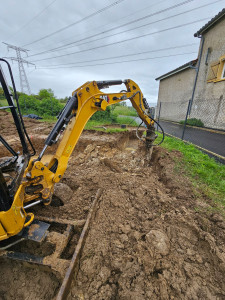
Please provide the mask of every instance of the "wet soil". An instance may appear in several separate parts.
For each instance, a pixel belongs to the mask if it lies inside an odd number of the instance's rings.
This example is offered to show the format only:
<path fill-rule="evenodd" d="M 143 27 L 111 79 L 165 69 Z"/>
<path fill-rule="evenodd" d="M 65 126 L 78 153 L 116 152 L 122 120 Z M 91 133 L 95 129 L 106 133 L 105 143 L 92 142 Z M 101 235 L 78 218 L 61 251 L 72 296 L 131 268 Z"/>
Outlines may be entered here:
<path fill-rule="evenodd" d="M 126 132 L 115 134 L 84 131 L 71 158 L 65 175 L 55 192 L 55 199 L 58 204 L 45 207 L 37 206 L 32 210 L 36 215 L 65 218 L 71 220 L 81 220 L 86 218 L 95 193 L 101 187 L 103 192 L 81 256 L 78 274 L 71 287 L 69 299 L 165 299 L 225 299 L 225 284 L 224 280 L 225 270 L 225 221 L 218 213 L 206 213 L 204 209 L 210 206 L 210 202 L 201 192 L 197 192 L 183 172 L 175 170 L 175 160 L 181 160 L 181 154 L 176 151 L 168 152 L 158 146 L 154 150 L 150 165 L 145 159 L 145 150 L 135 137 L 135 132 Z M 0 287 L 0 299 L 52 299 L 56 294 L 60 283 L 52 273 L 15 262 L 7 261 L 0 261 L 1 276 Z M 33 140 L 39 152 L 52 125 L 29 120 L 28 132 L 33 136 Z M 1 155 L 5 154 L 0 147 Z"/>

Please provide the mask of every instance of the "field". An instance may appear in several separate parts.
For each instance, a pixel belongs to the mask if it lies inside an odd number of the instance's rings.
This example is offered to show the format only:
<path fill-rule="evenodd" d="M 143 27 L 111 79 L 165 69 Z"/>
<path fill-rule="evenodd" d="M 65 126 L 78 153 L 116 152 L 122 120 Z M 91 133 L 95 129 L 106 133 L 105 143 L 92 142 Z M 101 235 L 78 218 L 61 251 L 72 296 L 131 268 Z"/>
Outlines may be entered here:
<path fill-rule="evenodd" d="M 55 198 L 61 201 L 60 205 L 36 206 L 32 211 L 39 217 L 63 218 L 69 221 L 86 219 L 97 190 L 103 189 L 84 245 L 70 289 L 68 299 L 133 299 L 137 300 L 148 299 L 203 299 L 225 299 L 225 285 L 224 281 L 225 263 L 225 228 L 224 213 L 225 167 L 217 163 L 192 146 L 188 146 L 168 137 L 162 146 L 155 147 L 150 163 L 146 158 L 145 146 L 136 137 L 135 128 L 129 127 L 124 132 L 109 132 L 93 130 L 93 126 L 100 126 L 100 123 L 96 123 L 84 131 L 69 162 L 68 168 L 61 182 L 55 192 Z M 63 280 L 57 273 L 25 263 L 0 258 L 1 277 L 0 286 L 0 299 L 53 299 L 57 294 Z M 27 129 L 38 152 L 42 149 L 44 142 L 53 124 L 51 123 L 26 120 Z M 12 146 L 18 145 L 18 141 L 15 137 L 13 124 L 6 113 L 1 113 L 0 118 L 1 134 L 9 139 Z M 46 258 L 52 250 L 43 245 L 37 247 L 30 245 L 27 250 L 25 246 L 19 248 L 30 253 L 41 255 Z M 78 239 L 74 238 L 70 244 L 72 250 L 75 246 Z M 0 146 L 1 157 L 9 155 Z M 49 149 L 48 156 L 54 152 L 55 147 Z M 64 259 L 72 259 L 69 253 Z"/>

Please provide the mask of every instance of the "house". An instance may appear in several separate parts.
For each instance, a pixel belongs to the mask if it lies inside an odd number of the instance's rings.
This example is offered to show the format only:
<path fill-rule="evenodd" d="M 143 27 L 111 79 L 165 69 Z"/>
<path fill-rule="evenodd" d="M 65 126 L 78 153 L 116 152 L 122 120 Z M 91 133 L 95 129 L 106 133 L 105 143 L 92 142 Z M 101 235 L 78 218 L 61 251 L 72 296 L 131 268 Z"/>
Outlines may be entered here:
<path fill-rule="evenodd" d="M 206 127 L 225 129 L 225 36 L 224 32 L 225 26 L 225 9 L 224 9 L 194 34 L 195 37 L 201 38 L 198 55 L 198 59 L 190 62 L 155 79 L 160 80 L 157 109 L 158 113 L 161 105 L 160 116 L 165 119 L 176 121 L 184 120 L 186 114 L 185 107 L 187 108 L 190 99 L 190 105 L 188 113 L 190 118 L 196 118 L 201 119 Z"/>
<path fill-rule="evenodd" d="M 184 120 L 187 112 L 188 102 L 191 98 L 192 94 L 196 71 L 195 72 L 195 67 L 197 63 L 197 60 L 193 60 L 155 79 L 160 81 L 158 96 L 157 110 L 158 114 L 160 108 L 160 117 L 168 120 L 177 121 Z"/>

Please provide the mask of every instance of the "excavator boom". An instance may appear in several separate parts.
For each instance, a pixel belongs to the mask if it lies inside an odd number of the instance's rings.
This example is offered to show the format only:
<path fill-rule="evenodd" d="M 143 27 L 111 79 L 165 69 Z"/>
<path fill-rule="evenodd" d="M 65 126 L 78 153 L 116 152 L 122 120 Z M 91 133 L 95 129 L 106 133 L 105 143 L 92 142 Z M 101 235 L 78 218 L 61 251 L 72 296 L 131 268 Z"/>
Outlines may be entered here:
<path fill-rule="evenodd" d="M 156 137 L 154 126 L 154 122 L 148 113 L 148 105 L 139 87 L 134 81 L 127 79 L 128 80 L 98 81 L 87 82 L 73 92 L 71 97 L 58 117 L 58 120 L 46 140 L 45 145 L 38 157 L 30 158 L 23 173 L 20 184 L 15 192 L 10 208 L 0 211 L 0 240 L 4 240 L 16 235 L 33 222 L 34 216 L 32 212 L 27 213 L 26 209 L 41 202 L 46 205 L 50 204 L 54 189 L 54 184 L 61 180 L 67 167 L 69 159 L 87 122 L 96 111 L 105 111 L 108 106 L 130 99 L 132 105 L 136 110 L 139 116 L 145 124 L 147 128 L 146 145 L 151 148 Z M 118 93 L 105 93 L 101 90 L 108 86 L 125 84 L 126 89 Z M 45 153 L 46 149 L 57 143 L 59 144 L 55 153 L 51 158 L 50 161 L 46 163 Z M 6 191 L 5 184 L 2 179 L 2 185 Z"/>

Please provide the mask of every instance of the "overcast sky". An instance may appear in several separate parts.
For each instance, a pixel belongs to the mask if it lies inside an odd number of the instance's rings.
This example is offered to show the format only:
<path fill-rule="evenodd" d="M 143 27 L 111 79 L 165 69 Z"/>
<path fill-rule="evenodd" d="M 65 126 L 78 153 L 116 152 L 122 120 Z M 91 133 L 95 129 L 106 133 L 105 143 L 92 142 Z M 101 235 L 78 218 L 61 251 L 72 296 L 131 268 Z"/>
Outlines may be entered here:
<path fill-rule="evenodd" d="M 118 3 L 110 7 L 116 0 L 85 0 L 81 1 L 63 0 L 2 0 L 0 14 L 1 42 L 5 42 L 28 49 L 28 58 L 25 54 L 21 55 L 29 61 L 36 64 L 36 70 L 33 66 L 25 67 L 32 93 L 36 93 L 43 88 L 52 88 L 57 97 L 63 97 L 71 95 L 72 91 L 87 81 L 113 79 L 125 79 L 129 78 L 137 82 L 149 103 L 157 102 L 158 84 L 155 78 L 197 57 L 199 43 L 199 39 L 193 37 L 194 33 L 225 7 L 225 0 L 166 0 L 117 0 Z M 15 56 L 15 50 L 7 51 L 6 46 L 0 42 L 0 57 Z M 18 91 L 20 89 L 19 75 L 17 63 L 15 61 L 12 66 Z M 77 41 L 68 48 L 47 53 L 35 55 L 35 54 L 59 47 Z M 73 23 L 75 24 L 64 30 L 45 38 L 43 38 Z M 70 55 L 53 58 L 65 54 Z M 65 66 L 58 66 L 62 64 L 68 64 Z M 91 48 L 97 48 L 88 51 Z M 105 60 L 98 59 L 109 58 Z M 177 28 L 169 29 L 178 26 Z"/>

